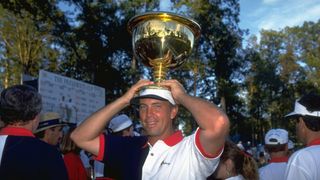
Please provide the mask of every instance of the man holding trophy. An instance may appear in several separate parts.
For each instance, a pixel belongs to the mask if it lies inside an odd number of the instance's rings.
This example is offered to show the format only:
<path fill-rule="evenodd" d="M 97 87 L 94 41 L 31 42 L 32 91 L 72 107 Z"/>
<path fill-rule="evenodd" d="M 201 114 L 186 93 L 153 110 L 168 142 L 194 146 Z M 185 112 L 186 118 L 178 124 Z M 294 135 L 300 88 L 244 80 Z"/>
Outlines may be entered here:
<path fill-rule="evenodd" d="M 146 65 L 152 67 L 154 71 L 154 81 L 140 80 L 129 89 L 123 96 L 96 112 L 88 118 L 78 127 L 74 131 L 71 136 L 78 146 L 97 156 L 97 159 L 105 163 L 107 176 L 116 179 L 204 179 L 214 172 L 218 164 L 229 129 L 229 120 L 225 113 L 213 104 L 205 100 L 189 95 L 177 80 L 165 80 L 167 69 L 180 66 L 192 50 L 194 39 L 200 36 L 200 27 L 196 22 L 175 14 L 162 12 L 154 12 L 136 16 L 129 21 L 129 30 L 133 35 L 133 47 L 135 55 Z M 138 105 L 140 120 L 148 136 L 132 137 L 122 137 L 100 134 L 114 115 L 130 105 Z M 182 132 L 174 129 L 173 122 L 178 112 L 178 105 L 182 105 L 191 112 L 199 127 L 193 135 L 182 137 Z"/>

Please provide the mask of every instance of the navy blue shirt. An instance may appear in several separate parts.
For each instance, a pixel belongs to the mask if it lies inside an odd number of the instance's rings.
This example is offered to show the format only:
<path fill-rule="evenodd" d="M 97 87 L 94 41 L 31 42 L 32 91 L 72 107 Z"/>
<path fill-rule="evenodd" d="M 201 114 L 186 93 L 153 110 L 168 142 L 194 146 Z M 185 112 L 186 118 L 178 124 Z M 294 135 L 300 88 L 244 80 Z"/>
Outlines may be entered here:
<path fill-rule="evenodd" d="M 111 178 L 119 180 L 137 180 L 141 179 L 142 175 L 142 168 L 145 160 L 148 154 L 149 148 L 147 144 L 147 138 L 142 136 L 136 137 L 125 137 L 110 135 L 105 135 L 105 145 L 104 150 L 103 161 L 105 165 L 105 176 Z"/>
<path fill-rule="evenodd" d="M 0 130 L 0 135 L 8 135 L 4 148 L 1 162 L 0 171 L 0 179 L 7 180 L 24 180 L 22 179 L 31 180 L 67 180 L 68 176 L 64 162 L 61 154 L 55 147 L 48 144 L 33 136 L 32 132 L 23 128 L 19 128 L 7 127 Z"/>

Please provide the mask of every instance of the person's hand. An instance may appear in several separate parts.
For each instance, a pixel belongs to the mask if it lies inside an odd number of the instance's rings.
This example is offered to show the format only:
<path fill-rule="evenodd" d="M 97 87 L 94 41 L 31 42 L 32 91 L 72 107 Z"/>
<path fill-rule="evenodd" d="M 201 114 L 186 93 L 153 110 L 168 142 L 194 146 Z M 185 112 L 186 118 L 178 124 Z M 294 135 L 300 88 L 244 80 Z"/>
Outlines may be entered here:
<path fill-rule="evenodd" d="M 151 81 L 146 79 L 142 79 L 140 80 L 129 89 L 123 96 L 126 100 L 127 103 L 130 103 L 130 100 L 134 97 L 136 93 L 138 93 L 141 88 L 148 85 L 154 84 L 155 83 Z"/>
<path fill-rule="evenodd" d="M 174 79 L 170 79 L 172 80 L 165 80 L 159 83 L 160 86 L 168 87 L 171 92 L 173 97 L 177 104 L 180 104 L 180 101 L 178 101 L 186 95 L 186 92 L 184 88 L 180 82 Z"/>

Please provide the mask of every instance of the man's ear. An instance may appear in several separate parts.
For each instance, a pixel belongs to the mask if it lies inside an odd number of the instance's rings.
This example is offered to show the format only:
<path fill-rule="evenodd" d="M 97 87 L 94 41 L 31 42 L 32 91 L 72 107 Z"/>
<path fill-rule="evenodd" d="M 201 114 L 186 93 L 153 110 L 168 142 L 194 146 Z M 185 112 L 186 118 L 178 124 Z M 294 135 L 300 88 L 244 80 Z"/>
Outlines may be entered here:
<path fill-rule="evenodd" d="M 49 129 L 45 129 L 44 131 L 43 129 L 43 135 L 42 139 L 45 140 L 49 137 L 50 137 L 50 134 Z"/>
<path fill-rule="evenodd" d="M 306 129 L 308 129 L 303 119 L 304 118 L 300 118 L 299 120 L 300 126 L 301 127 L 299 127 L 303 135 L 304 133 L 305 135 Z"/>
<path fill-rule="evenodd" d="M 171 110 L 170 118 L 173 119 L 175 118 L 178 112 L 178 106 L 176 105 L 172 107 Z"/>

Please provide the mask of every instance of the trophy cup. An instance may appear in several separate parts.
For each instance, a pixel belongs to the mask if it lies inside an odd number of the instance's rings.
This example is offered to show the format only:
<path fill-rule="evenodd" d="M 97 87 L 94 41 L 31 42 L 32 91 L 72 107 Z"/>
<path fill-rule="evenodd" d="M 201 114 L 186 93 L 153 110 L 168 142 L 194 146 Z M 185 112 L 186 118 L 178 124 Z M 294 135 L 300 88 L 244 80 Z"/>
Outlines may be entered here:
<path fill-rule="evenodd" d="M 134 56 L 146 66 L 152 68 L 153 72 L 153 79 L 156 84 L 162 81 L 166 78 L 168 70 L 178 67 L 184 63 L 187 57 L 191 54 L 194 43 L 200 36 L 200 28 L 199 24 L 192 20 L 182 16 L 173 13 L 163 12 L 150 12 L 132 17 L 128 24 L 128 30 L 132 35 L 132 41 Z"/>

